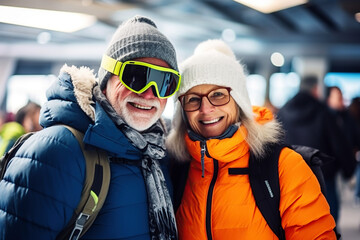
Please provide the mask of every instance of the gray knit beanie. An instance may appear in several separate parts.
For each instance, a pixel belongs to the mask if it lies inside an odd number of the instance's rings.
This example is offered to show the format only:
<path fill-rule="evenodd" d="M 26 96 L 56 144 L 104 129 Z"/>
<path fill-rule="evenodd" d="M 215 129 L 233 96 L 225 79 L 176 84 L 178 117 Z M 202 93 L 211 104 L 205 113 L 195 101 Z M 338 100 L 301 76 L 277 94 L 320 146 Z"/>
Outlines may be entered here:
<path fill-rule="evenodd" d="M 154 22 L 150 19 L 146 17 L 137 15 L 120 25 L 114 34 L 106 50 L 105 54 L 114 59 L 123 62 L 137 58 L 147 57 L 160 59 L 169 64 L 171 68 L 178 71 L 176 55 L 175 49 L 171 43 L 157 28 Z M 111 76 L 111 73 L 100 67 L 98 74 L 98 79 L 101 90 L 105 89 L 108 80 Z"/>

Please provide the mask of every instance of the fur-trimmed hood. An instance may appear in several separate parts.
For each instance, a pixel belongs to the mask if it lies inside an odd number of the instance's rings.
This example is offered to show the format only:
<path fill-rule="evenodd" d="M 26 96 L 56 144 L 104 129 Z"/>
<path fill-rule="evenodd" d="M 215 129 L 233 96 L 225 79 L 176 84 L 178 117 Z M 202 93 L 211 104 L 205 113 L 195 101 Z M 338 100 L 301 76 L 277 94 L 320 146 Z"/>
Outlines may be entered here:
<path fill-rule="evenodd" d="M 74 93 L 78 103 L 83 111 L 94 121 L 95 119 L 95 111 L 93 106 L 94 102 L 92 99 L 92 91 L 97 81 L 93 72 L 94 71 L 87 67 L 82 67 L 78 68 L 74 66 L 70 67 L 65 64 L 61 69 L 60 72 L 68 73 L 71 77 L 74 88 Z"/>
<path fill-rule="evenodd" d="M 87 67 L 82 67 L 78 68 L 74 66 L 68 66 L 65 64 L 61 69 L 58 79 L 53 83 L 47 91 L 46 94 L 48 101 L 43 105 L 40 116 L 40 124 L 44 127 L 48 127 L 57 124 L 66 124 L 77 128 L 80 130 L 85 131 L 88 125 L 95 120 L 95 108 L 94 110 L 95 103 L 93 99 L 92 91 L 97 82 L 97 80 L 92 70 Z"/>

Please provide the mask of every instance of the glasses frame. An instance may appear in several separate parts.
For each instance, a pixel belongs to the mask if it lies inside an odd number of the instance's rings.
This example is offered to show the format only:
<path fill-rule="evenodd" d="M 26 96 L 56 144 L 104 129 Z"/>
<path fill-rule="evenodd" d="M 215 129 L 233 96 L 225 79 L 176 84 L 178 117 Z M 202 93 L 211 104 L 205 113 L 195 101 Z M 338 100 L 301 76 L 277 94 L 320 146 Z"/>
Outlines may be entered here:
<path fill-rule="evenodd" d="M 201 100 L 198 108 L 194 110 L 185 110 L 184 107 L 183 101 L 182 101 L 185 96 L 190 94 L 183 94 L 178 97 L 178 101 L 179 100 L 182 107 L 185 112 L 192 112 L 196 111 L 200 109 L 202 104 L 203 98 L 206 97 L 210 104 L 217 107 L 219 106 L 223 106 L 229 103 L 231 98 L 231 97 L 230 93 L 232 89 L 229 87 L 220 87 L 213 89 L 208 92 L 209 93 L 204 94 L 200 94 L 190 93 L 199 96 Z M 228 101 L 226 103 L 218 105 L 213 104 L 210 100 L 208 96 L 210 93 L 219 89 L 226 89 L 228 91 L 229 97 Z"/>
<path fill-rule="evenodd" d="M 148 63 L 137 61 L 132 60 L 123 62 L 118 61 L 106 55 L 103 55 L 102 61 L 101 63 L 101 67 L 119 77 L 120 82 L 129 90 L 135 93 L 140 94 L 144 92 L 153 85 L 156 90 L 156 93 L 158 98 L 162 99 L 166 99 L 174 95 L 179 89 L 181 81 L 181 74 L 177 71 L 173 69 L 159 66 Z M 138 91 L 135 90 L 131 88 L 122 80 L 122 76 L 126 65 L 135 65 L 144 66 L 158 71 L 170 73 L 174 74 L 179 77 L 178 78 L 178 82 L 175 90 L 171 95 L 167 96 L 164 97 L 160 96 L 158 86 L 156 82 L 155 81 L 151 81 L 144 86 L 143 88 Z"/>

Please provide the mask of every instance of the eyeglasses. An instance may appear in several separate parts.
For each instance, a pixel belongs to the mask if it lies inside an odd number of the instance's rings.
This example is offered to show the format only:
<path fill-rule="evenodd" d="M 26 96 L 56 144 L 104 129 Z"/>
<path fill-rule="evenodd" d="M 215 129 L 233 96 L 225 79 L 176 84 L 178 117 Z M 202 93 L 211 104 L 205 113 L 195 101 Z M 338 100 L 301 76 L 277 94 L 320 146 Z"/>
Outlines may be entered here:
<path fill-rule="evenodd" d="M 178 98 L 181 103 L 182 107 L 186 112 L 190 112 L 195 111 L 200 109 L 203 97 L 206 97 L 210 103 L 214 106 L 219 106 L 226 105 L 230 100 L 230 94 L 231 88 L 222 87 L 210 91 L 209 93 L 205 94 L 199 94 L 191 93 L 182 95 Z"/>
<path fill-rule="evenodd" d="M 128 89 L 138 94 L 140 94 L 147 90 L 149 87 L 153 86 L 156 90 L 157 97 L 163 99 L 171 97 L 179 88 L 181 80 L 181 74 L 175 70 L 168 68 L 158 66 L 143 62 L 137 61 L 132 61 L 120 62 L 106 55 L 104 55 L 101 63 L 101 67 L 110 72 L 114 74 L 119 76 L 119 79 L 124 86 Z"/>

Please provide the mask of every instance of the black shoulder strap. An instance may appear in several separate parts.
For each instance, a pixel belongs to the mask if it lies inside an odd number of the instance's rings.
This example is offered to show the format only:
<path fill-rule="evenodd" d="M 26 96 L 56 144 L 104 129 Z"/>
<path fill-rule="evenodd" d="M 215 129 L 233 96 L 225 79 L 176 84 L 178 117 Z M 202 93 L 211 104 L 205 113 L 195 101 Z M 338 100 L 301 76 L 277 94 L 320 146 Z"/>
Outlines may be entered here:
<path fill-rule="evenodd" d="M 334 158 L 324 153 L 317 149 L 311 147 L 300 145 L 291 145 L 291 148 L 300 154 L 316 176 L 321 188 L 322 193 L 326 196 L 326 191 L 325 182 L 323 174 L 321 167 L 326 164 L 335 160 Z"/>
<path fill-rule="evenodd" d="M 280 153 L 283 148 L 287 147 L 294 150 L 300 154 L 318 179 L 322 192 L 325 196 L 325 184 L 321 168 L 322 165 L 334 160 L 332 157 L 325 154 L 316 149 L 305 146 L 294 145 L 278 144 L 269 147 L 269 150 L 263 159 L 256 159 L 251 153 L 249 163 L 249 175 L 250 183 L 256 203 L 266 221 L 273 232 L 277 235 L 280 240 L 285 239 L 285 233 L 281 224 L 281 218 L 279 210 L 280 196 L 280 189 L 278 167 L 278 162 Z M 338 240 L 341 236 L 335 229 L 334 230 Z"/>
<path fill-rule="evenodd" d="M 0 159 L 0 180 L 3 179 L 7 166 L 9 162 L 15 155 L 18 150 L 23 144 L 26 140 L 34 134 L 34 132 L 31 132 L 24 134 L 17 139 L 14 144 L 10 149 L 10 150 L 5 153 Z"/>
<path fill-rule="evenodd" d="M 173 186 L 173 197 L 174 201 L 173 202 L 174 212 L 176 213 L 177 210 L 180 205 L 187 179 L 190 166 L 190 162 L 180 162 L 173 160 L 173 161 L 170 168 L 170 173 Z"/>
<path fill-rule="evenodd" d="M 253 156 L 253 154 L 250 154 L 249 165 L 249 178 L 250 184 L 253 194 L 256 203 L 263 216 L 271 229 L 277 235 L 279 239 L 285 239 L 285 234 L 283 229 L 281 225 L 281 218 L 279 210 L 280 196 L 280 189 L 278 167 L 278 161 L 280 153 L 284 146 L 282 145 L 273 145 L 269 147 L 265 157 L 261 159 L 258 159 Z"/>

